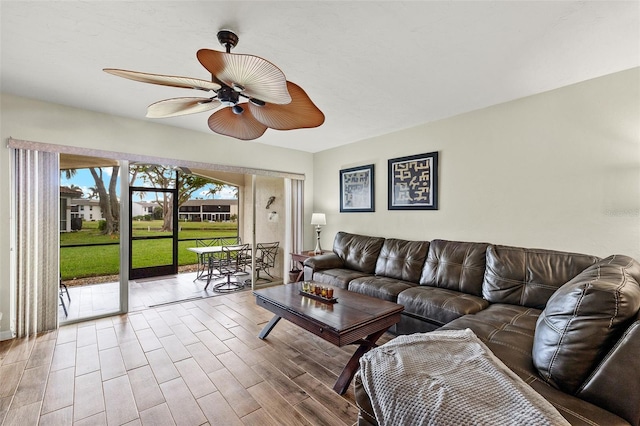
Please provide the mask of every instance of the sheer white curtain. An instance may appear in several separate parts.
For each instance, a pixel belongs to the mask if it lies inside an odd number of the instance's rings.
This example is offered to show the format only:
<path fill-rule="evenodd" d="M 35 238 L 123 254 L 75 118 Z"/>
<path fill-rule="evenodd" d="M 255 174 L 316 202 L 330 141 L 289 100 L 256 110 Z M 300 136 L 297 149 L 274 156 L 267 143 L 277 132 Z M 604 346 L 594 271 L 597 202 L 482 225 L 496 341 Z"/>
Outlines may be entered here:
<path fill-rule="evenodd" d="M 58 325 L 59 259 L 59 154 L 55 153 L 20 149 L 14 149 L 14 181 L 15 189 L 14 202 L 15 240 L 14 244 L 15 278 L 14 307 L 15 333 L 17 337 L 23 337 L 44 331 L 56 329 Z"/>

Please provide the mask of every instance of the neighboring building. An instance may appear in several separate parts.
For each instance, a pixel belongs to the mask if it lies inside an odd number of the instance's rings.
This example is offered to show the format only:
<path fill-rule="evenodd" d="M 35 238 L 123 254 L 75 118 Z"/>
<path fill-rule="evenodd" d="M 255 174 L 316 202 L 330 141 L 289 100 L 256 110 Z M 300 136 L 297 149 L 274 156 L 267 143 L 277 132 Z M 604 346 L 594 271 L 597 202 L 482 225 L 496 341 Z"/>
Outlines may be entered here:
<path fill-rule="evenodd" d="M 71 232 L 71 218 L 75 216 L 73 216 L 73 200 L 84 193 L 80 190 L 76 190 L 66 186 L 60 186 L 60 232 Z"/>
<path fill-rule="evenodd" d="M 190 221 L 230 221 L 232 215 L 238 215 L 238 199 L 217 200 L 208 199 L 206 200 L 188 200 L 179 209 L 179 220 Z M 60 205 L 61 213 L 60 228 L 61 232 L 71 232 L 71 218 L 80 218 L 84 221 L 94 221 L 104 219 L 98 200 L 93 199 L 75 198 L 82 194 L 67 187 L 60 187 Z M 158 204 L 154 202 L 141 201 L 132 203 L 132 219 L 139 216 L 152 215 Z"/>
<path fill-rule="evenodd" d="M 131 217 L 134 218 L 141 216 L 152 215 L 155 207 L 159 206 L 157 203 L 148 201 L 139 201 L 132 203 L 132 212 Z"/>
<path fill-rule="evenodd" d="M 77 217 L 81 218 L 85 221 L 94 221 L 104 219 L 102 211 L 98 200 L 92 199 L 76 198 L 72 200 L 71 209 L 71 218 Z"/>
<path fill-rule="evenodd" d="M 230 221 L 232 215 L 238 216 L 238 199 L 193 199 L 185 202 L 179 209 L 179 220 L 190 221 Z"/>

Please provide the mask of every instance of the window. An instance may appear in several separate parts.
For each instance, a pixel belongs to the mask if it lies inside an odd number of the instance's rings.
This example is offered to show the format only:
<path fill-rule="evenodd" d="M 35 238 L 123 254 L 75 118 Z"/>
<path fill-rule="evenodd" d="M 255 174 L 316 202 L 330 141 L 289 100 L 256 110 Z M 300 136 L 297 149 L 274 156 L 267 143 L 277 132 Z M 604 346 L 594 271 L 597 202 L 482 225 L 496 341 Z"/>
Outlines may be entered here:
<path fill-rule="evenodd" d="M 201 208 L 203 208 L 203 212 L 230 212 L 230 205 L 206 205 Z"/>

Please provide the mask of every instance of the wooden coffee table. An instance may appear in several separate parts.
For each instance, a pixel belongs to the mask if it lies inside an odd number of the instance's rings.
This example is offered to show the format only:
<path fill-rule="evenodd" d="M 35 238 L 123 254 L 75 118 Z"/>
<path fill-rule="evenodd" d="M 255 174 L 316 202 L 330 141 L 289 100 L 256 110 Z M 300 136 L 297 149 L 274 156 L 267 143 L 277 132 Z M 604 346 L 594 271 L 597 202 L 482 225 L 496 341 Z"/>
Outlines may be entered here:
<path fill-rule="evenodd" d="M 338 378 L 333 388 L 339 394 L 344 394 L 359 366 L 359 360 L 364 353 L 376 346 L 376 341 L 386 332 L 389 327 L 399 322 L 403 306 L 395 303 L 337 288 L 333 288 L 337 303 L 322 302 L 299 294 L 300 282 L 253 291 L 258 305 L 276 314 L 265 326 L 258 337 L 264 340 L 282 317 L 283 318 L 337 346 L 355 344 L 359 345 Z"/>

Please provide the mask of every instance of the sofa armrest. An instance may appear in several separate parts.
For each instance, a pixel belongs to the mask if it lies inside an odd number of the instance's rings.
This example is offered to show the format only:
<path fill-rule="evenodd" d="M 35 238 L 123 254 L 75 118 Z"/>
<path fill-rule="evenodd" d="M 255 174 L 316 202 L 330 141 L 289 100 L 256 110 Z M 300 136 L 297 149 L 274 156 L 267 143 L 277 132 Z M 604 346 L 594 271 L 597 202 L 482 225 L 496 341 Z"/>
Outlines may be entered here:
<path fill-rule="evenodd" d="M 312 280 L 314 272 L 329 269 L 340 268 L 344 268 L 344 261 L 335 253 L 332 252 L 307 258 L 304 262 L 304 280 L 308 281 Z"/>
<path fill-rule="evenodd" d="M 304 264 L 305 267 L 310 267 L 314 271 L 337 268 L 343 268 L 344 264 L 343 260 L 335 253 L 327 253 L 315 256 L 305 259 Z"/>
<path fill-rule="evenodd" d="M 575 395 L 579 397 L 615 413 L 634 425 L 640 424 L 640 356 L 640 317 L 639 317 L 627 330 L 585 382 Z"/>

